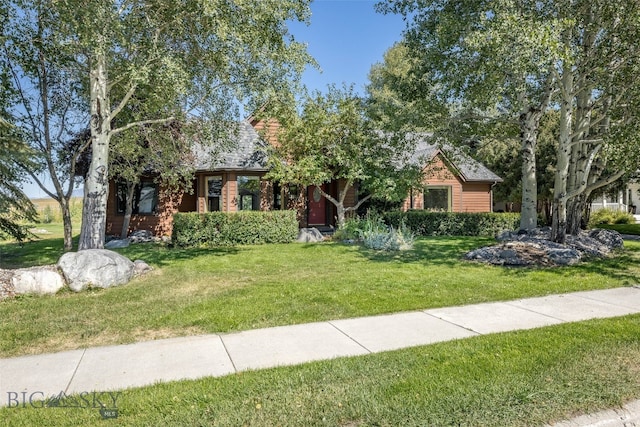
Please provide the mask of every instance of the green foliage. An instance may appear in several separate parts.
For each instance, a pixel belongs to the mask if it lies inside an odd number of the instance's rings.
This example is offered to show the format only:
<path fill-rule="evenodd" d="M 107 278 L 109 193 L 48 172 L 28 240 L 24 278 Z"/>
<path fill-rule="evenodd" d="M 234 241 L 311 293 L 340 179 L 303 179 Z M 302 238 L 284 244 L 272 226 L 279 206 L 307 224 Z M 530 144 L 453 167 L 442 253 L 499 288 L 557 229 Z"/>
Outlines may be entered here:
<path fill-rule="evenodd" d="M 409 141 L 403 138 L 382 134 L 366 116 L 365 102 L 349 87 L 340 89 L 331 86 L 326 94 L 315 92 L 304 99 L 301 114 L 297 111 L 294 103 L 273 105 L 269 113 L 282 125 L 278 138 L 278 147 L 273 149 L 269 161 L 271 169 L 268 176 L 274 179 L 306 186 L 323 184 L 340 179 L 345 183 L 345 190 L 335 198 L 323 192 L 323 196 L 338 208 L 338 220 L 342 225 L 343 213 L 355 210 L 370 197 L 385 200 L 402 200 L 411 186 L 421 181 L 420 169 L 414 166 L 398 167 L 408 151 Z M 344 207 L 344 195 L 347 189 L 357 185 L 364 196 L 355 207 Z"/>
<path fill-rule="evenodd" d="M 346 221 L 345 224 L 336 231 L 333 236 L 334 240 L 339 240 L 343 241 L 348 240 L 361 241 L 365 247 L 376 250 L 392 251 L 412 249 L 415 241 L 415 235 L 402 220 L 397 228 L 385 224 L 381 215 L 368 214 L 363 218 L 352 218 Z"/>
<path fill-rule="evenodd" d="M 242 211 L 233 213 L 217 212 L 211 212 L 203 214 L 193 213 L 178 213 L 174 215 L 172 242 L 178 247 L 208 246 L 222 246 L 244 244 L 289 243 L 296 239 L 298 232 L 298 224 L 295 211 L 287 210 L 285 211 Z"/>
<path fill-rule="evenodd" d="M 345 223 L 336 230 L 332 236 L 332 240 L 339 241 L 358 240 L 361 236 L 362 231 L 365 229 L 365 224 L 367 221 L 367 217 L 363 218 L 359 217 L 353 217 L 346 220 Z"/>
<path fill-rule="evenodd" d="M 605 229 L 614 230 L 622 234 L 640 236 L 640 223 L 635 223 L 631 224 L 601 224 L 596 227 Z"/>
<path fill-rule="evenodd" d="M 492 237 L 503 231 L 517 229 L 520 221 L 520 215 L 512 213 L 477 213 L 435 212 L 423 210 L 413 210 L 405 212 L 389 212 L 384 214 L 385 221 L 393 226 L 399 226 L 404 223 L 419 236 L 485 236 Z"/>
<path fill-rule="evenodd" d="M 605 208 L 606 209 L 599 209 L 591 213 L 589 220 L 588 226 L 591 228 L 597 225 L 604 224 L 631 224 L 635 223 L 635 219 L 633 215 L 627 212 Z"/>
<path fill-rule="evenodd" d="M 365 247 L 376 250 L 393 251 L 412 249 L 415 240 L 415 236 L 402 222 L 397 229 L 392 226 L 388 227 L 387 226 L 379 227 L 378 224 L 368 223 L 369 227 L 362 234 L 362 240 Z"/>
<path fill-rule="evenodd" d="M 34 220 L 36 215 L 33 205 L 22 191 L 19 184 L 22 177 L 21 173 L 16 166 L 17 162 L 24 161 L 28 163 L 28 150 L 18 137 L 15 128 L 5 121 L 3 117 L 0 117 L 0 240 L 10 237 L 15 238 L 20 241 L 24 240 L 31 235 L 21 223 Z M 2 107 L 0 104 L 0 113 Z"/>
<path fill-rule="evenodd" d="M 54 217 L 53 209 L 48 205 L 44 207 L 44 209 L 40 212 L 39 213 L 39 221 L 45 224 L 48 224 L 54 221 L 53 215 Z"/>

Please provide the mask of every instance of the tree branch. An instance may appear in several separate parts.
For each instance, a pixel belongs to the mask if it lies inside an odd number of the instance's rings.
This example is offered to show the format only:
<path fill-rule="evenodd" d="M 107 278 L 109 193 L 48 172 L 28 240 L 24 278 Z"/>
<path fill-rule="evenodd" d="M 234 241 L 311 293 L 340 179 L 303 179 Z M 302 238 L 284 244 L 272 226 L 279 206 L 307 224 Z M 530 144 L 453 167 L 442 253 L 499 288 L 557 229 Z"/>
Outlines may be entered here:
<path fill-rule="evenodd" d="M 168 123 L 176 119 L 175 115 L 166 118 L 160 119 L 154 119 L 132 122 L 126 125 L 119 128 L 113 129 L 111 130 L 111 134 L 114 135 L 132 128 L 139 126 L 143 126 L 153 124 L 161 124 Z"/>

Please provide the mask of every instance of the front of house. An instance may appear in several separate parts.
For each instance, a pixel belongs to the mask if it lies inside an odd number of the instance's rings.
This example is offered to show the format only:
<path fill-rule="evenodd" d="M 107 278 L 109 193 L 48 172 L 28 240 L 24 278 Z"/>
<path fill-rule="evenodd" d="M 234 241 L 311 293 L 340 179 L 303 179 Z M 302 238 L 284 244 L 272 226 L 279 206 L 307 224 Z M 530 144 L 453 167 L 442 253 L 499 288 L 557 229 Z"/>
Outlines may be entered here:
<path fill-rule="evenodd" d="M 410 191 L 402 206 L 402 210 L 417 209 L 423 209 L 450 212 L 493 212 L 493 187 L 503 180 L 483 165 L 463 153 L 450 148 L 445 150 L 429 142 L 429 135 L 425 135 L 416 141 L 416 148 L 411 161 L 424 166 L 423 171 L 424 180 L 422 188 Z"/>
<path fill-rule="evenodd" d="M 179 194 L 166 191 L 150 177 L 143 178 L 136 190 L 133 213 L 128 231 L 147 230 L 158 236 L 171 235 L 173 214 L 177 212 L 236 212 L 242 210 L 270 210 L 291 209 L 296 210 L 300 227 L 335 227 L 336 211 L 334 205 L 322 196 L 319 189 L 313 186 L 305 188 L 295 185 L 279 183 L 263 178 L 268 171 L 267 166 L 266 142 L 258 133 L 265 123 L 247 121 L 240 124 L 237 145 L 233 151 L 212 158 L 204 147 L 198 147 L 194 150 L 196 169 L 190 190 Z M 490 212 L 492 208 L 492 186 L 502 180 L 483 166 L 469 158 L 451 160 L 440 150 L 424 142 L 418 145 L 415 158 L 425 162 L 425 187 L 410 193 L 404 203 L 403 209 L 428 209 L 461 212 Z M 107 235 L 120 235 L 124 218 L 125 197 L 124 186 L 112 179 L 107 206 Z M 335 197 L 344 189 L 345 182 L 340 179 L 322 185 L 322 190 Z M 355 206 L 358 201 L 357 187 L 350 187 L 345 198 L 345 207 Z"/>

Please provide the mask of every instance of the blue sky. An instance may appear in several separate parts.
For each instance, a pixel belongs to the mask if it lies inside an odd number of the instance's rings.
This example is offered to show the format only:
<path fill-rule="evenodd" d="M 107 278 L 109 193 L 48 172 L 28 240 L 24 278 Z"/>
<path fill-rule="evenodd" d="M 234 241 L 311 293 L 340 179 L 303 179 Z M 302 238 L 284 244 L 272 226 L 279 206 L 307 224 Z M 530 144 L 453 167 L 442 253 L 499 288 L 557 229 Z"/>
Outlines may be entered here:
<path fill-rule="evenodd" d="M 357 91 L 363 93 L 371 66 L 382 61 L 384 52 L 401 39 L 405 24 L 400 16 L 379 14 L 374 11 L 375 0 L 314 0 L 311 5 L 312 14 L 309 27 L 297 22 L 290 26 L 291 32 L 297 40 L 308 44 L 308 51 L 320 65 L 322 73 L 310 68 L 303 74 L 303 82 L 312 90 L 325 91 L 329 84 L 354 84 Z"/>
<path fill-rule="evenodd" d="M 344 83 L 348 85 L 353 84 L 358 93 L 364 93 L 364 88 L 368 81 L 368 75 L 372 65 L 383 60 L 383 53 L 401 38 L 405 24 L 400 16 L 379 14 L 374 11 L 375 0 L 316 0 L 311 3 L 312 14 L 309 25 L 293 22 L 289 27 L 296 40 L 307 44 L 309 52 L 319 64 L 322 72 L 309 67 L 303 76 L 303 83 L 311 90 L 325 91 L 328 85 L 333 84 L 339 87 Z M 23 189 L 30 198 L 48 197 L 36 184 L 25 183 Z"/>

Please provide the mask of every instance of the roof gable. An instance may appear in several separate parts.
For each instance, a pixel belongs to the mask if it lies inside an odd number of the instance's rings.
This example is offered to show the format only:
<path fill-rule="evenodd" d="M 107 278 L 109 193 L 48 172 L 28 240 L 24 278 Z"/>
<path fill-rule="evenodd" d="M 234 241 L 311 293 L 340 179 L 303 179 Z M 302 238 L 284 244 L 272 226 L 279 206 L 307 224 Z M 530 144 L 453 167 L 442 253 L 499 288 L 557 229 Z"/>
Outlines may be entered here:
<path fill-rule="evenodd" d="M 410 136 L 415 139 L 415 149 L 409 161 L 411 164 L 418 165 L 432 161 L 439 153 L 453 170 L 464 182 L 503 182 L 501 178 L 481 163 L 455 147 L 445 145 L 441 147 L 431 142 L 433 134 L 414 134 Z"/>

